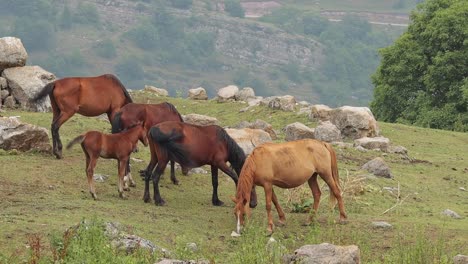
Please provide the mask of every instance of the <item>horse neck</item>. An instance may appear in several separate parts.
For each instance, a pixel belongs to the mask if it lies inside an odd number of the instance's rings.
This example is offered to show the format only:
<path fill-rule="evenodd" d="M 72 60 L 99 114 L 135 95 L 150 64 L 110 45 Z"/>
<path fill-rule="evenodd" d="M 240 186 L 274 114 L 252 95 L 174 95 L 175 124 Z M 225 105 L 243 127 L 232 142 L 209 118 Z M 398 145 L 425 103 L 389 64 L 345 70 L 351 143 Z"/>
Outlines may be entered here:
<path fill-rule="evenodd" d="M 130 140 L 132 144 L 136 144 L 139 139 L 140 129 L 143 129 L 138 127 L 134 127 L 122 132 L 122 133 L 126 135 L 129 140 Z"/>

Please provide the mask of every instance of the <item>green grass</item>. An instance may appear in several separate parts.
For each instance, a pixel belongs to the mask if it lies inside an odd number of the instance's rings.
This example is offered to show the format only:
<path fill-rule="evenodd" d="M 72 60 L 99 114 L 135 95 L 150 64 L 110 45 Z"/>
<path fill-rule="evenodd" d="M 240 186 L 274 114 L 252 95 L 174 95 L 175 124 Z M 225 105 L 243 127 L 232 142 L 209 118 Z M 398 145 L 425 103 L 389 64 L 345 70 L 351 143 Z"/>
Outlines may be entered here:
<path fill-rule="evenodd" d="M 111 175 L 105 183 L 96 183 L 98 200 L 94 202 L 88 191 L 84 166 L 84 156 L 80 147 L 76 146 L 71 150 L 64 150 L 64 159 L 58 161 L 51 155 L 0 150 L 0 263 L 21 263 L 30 261 L 31 253 L 28 241 L 33 237 L 41 238 L 44 260 L 52 259 L 52 238 L 84 219 L 98 219 L 102 221 L 115 221 L 129 227 L 130 232 L 150 240 L 157 245 L 168 249 L 180 258 L 208 259 L 217 263 L 239 263 L 256 257 L 255 252 L 260 252 L 254 263 L 271 263 L 279 258 L 265 251 L 266 235 L 266 216 L 263 190 L 258 187 L 259 205 L 252 213 L 251 223 L 241 238 L 229 237 L 236 224 L 230 199 L 235 193 L 235 186 L 230 178 L 220 173 L 219 196 L 226 204 L 222 207 L 212 207 L 211 202 L 211 176 L 196 174 L 184 177 L 178 170 L 179 186 L 172 185 L 166 171 L 160 183 L 161 194 L 166 200 L 167 206 L 159 207 L 142 202 L 143 184 L 136 172 L 146 167 L 150 155 L 148 149 L 143 147 L 133 157 L 145 160 L 141 162 L 132 161 L 132 169 L 137 180 L 137 187 L 126 193 L 128 200 L 118 198 L 116 160 L 98 159 L 96 173 Z M 382 156 L 391 167 L 394 179 L 369 178 L 364 182 L 362 191 L 355 195 L 345 195 L 345 206 L 350 219 L 347 225 L 337 224 L 338 212 L 328 210 L 328 193 L 324 187 L 317 223 L 308 227 L 303 226 L 308 214 L 291 213 L 292 206 L 286 204 L 287 192 L 279 188 L 276 192 L 286 212 L 287 225 L 276 228 L 273 236 L 288 254 L 305 244 L 326 242 L 341 245 L 355 244 L 360 246 L 362 263 L 407 263 L 414 258 L 422 259 L 418 263 L 443 263 L 457 254 L 465 254 L 468 241 L 468 224 L 466 220 L 468 200 L 468 193 L 458 187 L 468 187 L 467 173 L 468 134 L 414 127 L 396 124 L 379 123 L 381 133 L 395 144 L 405 146 L 413 162 L 396 155 L 372 151 L 363 153 L 352 149 L 336 148 L 342 184 L 353 178 L 367 176 L 367 172 L 360 170 L 360 165 L 377 156 Z M 253 121 L 258 118 L 270 122 L 279 133 L 279 142 L 285 138 L 282 129 L 285 125 L 298 121 L 315 127 L 305 116 L 259 107 L 243 113 L 238 113 L 246 104 L 190 101 L 182 98 L 157 98 L 148 93 L 137 92 L 132 95 L 138 102 L 153 103 L 167 100 L 174 104 L 182 114 L 197 113 L 217 117 L 223 126 L 232 126 L 243 120 Z M 104 120 L 76 115 L 61 127 L 60 132 L 64 145 L 76 136 L 89 130 L 110 131 L 110 125 Z M 51 114 L 16 111 L 7 111 L 4 116 L 19 116 L 22 121 L 50 128 Z M 400 197 L 404 202 L 387 213 L 382 214 L 396 203 L 396 197 L 382 187 L 396 187 L 400 184 Z M 370 227 L 371 221 L 387 221 L 393 225 L 393 230 L 378 230 Z M 449 207 L 465 218 L 457 220 L 442 216 L 441 212 Z M 199 248 L 198 252 L 186 251 L 185 244 L 195 242 Z M 420 258 L 424 251 L 427 258 Z"/>

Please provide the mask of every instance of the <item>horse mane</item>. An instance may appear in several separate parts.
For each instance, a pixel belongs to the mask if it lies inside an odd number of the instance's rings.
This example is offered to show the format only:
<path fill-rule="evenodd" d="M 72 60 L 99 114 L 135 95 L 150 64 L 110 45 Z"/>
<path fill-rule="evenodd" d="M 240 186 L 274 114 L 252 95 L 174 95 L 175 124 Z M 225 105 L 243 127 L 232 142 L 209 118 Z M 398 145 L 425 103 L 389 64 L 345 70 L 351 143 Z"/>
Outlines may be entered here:
<path fill-rule="evenodd" d="M 247 202 L 250 202 L 250 195 L 254 180 L 254 173 L 256 169 L 256 166 L 253 153 L 245 160 L 245 162 L 239 175 L 238 183 L 237 187 L 236 200 L 238 202 L 242 202 L 244 206 Z"/>
<path fill-rule="evenodd" d="M 38 101 L 45 97 L 51 93 L 55 87 L 55 81 L 53 81 L 44 86 L 42 90 L 32 98 L 32 102 L 36 103 Z"/>
<path fill-rule="evenodd" d="M 223 128 L 219 127 L 217 129 L 217 135 L 219 139 L 225 142 L 227 146 L 228 156 L 228 161 L 229 161 L 239 177 L 241 170 L 246 160 L 246 156 L 243 150 L 229 135 Z"/>
<path fill-rule="evenodd" d="M 128 102 L 129 103 L 133 103 L 133 101 L 130 95 L 125 87 L 119 79 L 115 76 L 111 74 L 105 74 L 104 76 L 114 81 L 122 90 Z"/>
<path fill-rule="evenodd" d="M 120 132 L 122 125 L 121 118 L 122 112 L 120 111 L 116 113 L 112 121 L 111 120 L 112 134 L 114 134 Z"/>
<path fill-rule="evenodd" d="M 177 114 L 180 120 L 180 122 L 184 122 L 182 117 L 180 113 L 178 111 L 174 105 L 168 102 L 165 102 L 166 107 L 168 107 L 170 111 L 171 111 Z"/>

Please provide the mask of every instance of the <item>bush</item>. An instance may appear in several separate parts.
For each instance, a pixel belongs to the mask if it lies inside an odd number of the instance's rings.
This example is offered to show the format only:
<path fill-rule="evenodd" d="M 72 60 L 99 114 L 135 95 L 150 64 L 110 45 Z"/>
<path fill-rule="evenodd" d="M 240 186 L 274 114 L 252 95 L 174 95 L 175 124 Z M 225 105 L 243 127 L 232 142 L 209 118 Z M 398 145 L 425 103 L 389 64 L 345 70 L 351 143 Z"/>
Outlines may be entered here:
<path fill-rule="evenodd" d="M 171 3 L 172 6 L 176 8 L 183 9 L 190 9 L 192 7 L 193 1 L 194 0 L 172 0 Z"/>
<path fill-rule="evenodd" d="M 96 25 L 96 26 L 100 24 L 100 19 L 99 14 L 95 5 L 89 3 L 85 3 L 81 2 L 77 6 L 75 15 L 73 16 L 73 20 L 78 23 L 92 25 Z"/>
<path fill-rule="evenodd" d="M 245 16 L 245 12 L 240 3 L 240 1 L 236 0 L 225 0 L 224 5 L 225 3 L 225 10 L 229 15 L 233 17 L 237 17 L 244 18 Z"/>
<path fill-rule="evenodd" d="M 53 49 L 55 42 L 55 33 L 53 29 L 53 25 L 46 20 L 41 20 L 26 18 L 20 18 L 15 21 L 12 33 L 21 39 L 26 49 L 32 51 Z"/>

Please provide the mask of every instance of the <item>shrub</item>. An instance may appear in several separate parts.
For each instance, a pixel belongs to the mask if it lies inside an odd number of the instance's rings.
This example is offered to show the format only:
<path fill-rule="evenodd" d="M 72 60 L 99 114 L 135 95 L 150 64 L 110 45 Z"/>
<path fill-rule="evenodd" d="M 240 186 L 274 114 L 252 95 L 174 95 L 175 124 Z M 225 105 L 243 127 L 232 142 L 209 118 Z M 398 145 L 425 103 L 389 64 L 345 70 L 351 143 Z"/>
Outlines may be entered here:
<path fill-rule="evenodd" d="M 233 17 L 237 17 L 244 18 L 245 16 L 245 12 L 240 3 L 240 1 L 236 0 L 225 0 L 224 5 L 225 3 L 225 10 L 229 15 Z"/>

